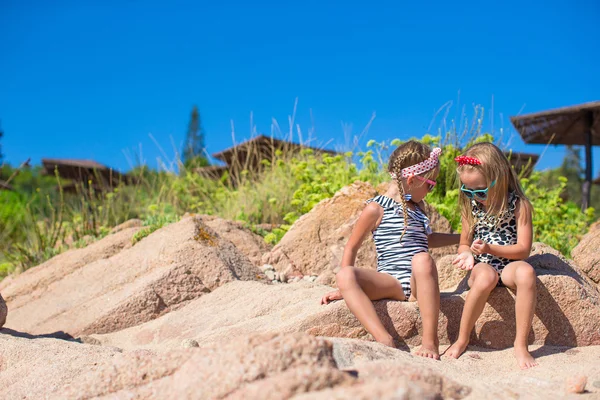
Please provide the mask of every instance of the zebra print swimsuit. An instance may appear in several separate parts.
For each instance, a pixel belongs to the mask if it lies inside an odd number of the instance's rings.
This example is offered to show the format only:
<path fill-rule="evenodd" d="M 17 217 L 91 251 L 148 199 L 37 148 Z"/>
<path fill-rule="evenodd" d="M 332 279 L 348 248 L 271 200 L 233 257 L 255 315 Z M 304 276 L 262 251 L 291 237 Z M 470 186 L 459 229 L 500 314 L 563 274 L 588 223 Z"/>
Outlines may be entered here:
<path fill-rule="evenodd" d="M 377 271 L 389 274 L 400 282 L 407 300 L 411 293 L 412 258 L 417 254 L 423 252 L 428 252 L 428 235 L 432 233 L 428 217 L 417 207 L 415 210 L 407 209 L 409 223 L 401 242 L 400 238 L 404 230 L 404 220 L 403 205 L 386 196 L 380 195 L 366 201 L 368 203 L 375 202 L 383 208 L 384 214 L 380 224 L 372 233 L 377 253 Z"/>

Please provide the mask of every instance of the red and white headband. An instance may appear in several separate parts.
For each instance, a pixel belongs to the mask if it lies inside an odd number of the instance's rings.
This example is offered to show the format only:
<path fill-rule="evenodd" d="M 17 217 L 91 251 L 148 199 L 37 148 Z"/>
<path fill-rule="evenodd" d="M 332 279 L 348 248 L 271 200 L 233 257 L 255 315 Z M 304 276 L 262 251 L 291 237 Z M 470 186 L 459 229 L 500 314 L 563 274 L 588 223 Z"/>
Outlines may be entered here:
<path fill-rule="evenodd" d="M 441 148 L 434 148 L 431 152 L 429 158 L 419 163 L 402 169 L 401 172 L 401 177 L 406 178 L 412 176 L 421 174 L 435 168 L 439 162 L 439 157 L 442 152 Z M 391 173 L 391 177 L 396 180 L 397 176 L 395 173 Z"/>

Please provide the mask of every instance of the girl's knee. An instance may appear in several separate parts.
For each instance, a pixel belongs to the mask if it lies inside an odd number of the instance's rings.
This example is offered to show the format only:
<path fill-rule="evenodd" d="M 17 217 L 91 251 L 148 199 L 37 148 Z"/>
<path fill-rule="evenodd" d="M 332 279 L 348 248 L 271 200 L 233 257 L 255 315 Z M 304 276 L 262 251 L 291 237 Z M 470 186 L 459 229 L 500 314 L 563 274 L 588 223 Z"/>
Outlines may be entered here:
<path fill-rule="evenodd" d="M 421 252 L 414 255 L 412 259 L 412 265 L 413 267 L 417 265 L 424 265 L 431 266 L 435 267 L 435 263 L 433 259 L 429 253 L 425 252 Z"/>
<path fill-rule="evenodd" d="M 354 267 L 347 266 L 341 268 L 336 275 L 336 282 L 338 287 L 341 291 L 346 289 L 357 284 L 356 273 Z"/>
<path fill-rule="evenodd" d="M 517 286 L 534 285 L 536 281 L 536 273 L 534 268 L 529 264 L 525 262 L 520 262 L 515 271 L 515 282 Z"/>
<path fill-rule="evenodd" d="M 496 286 L 499 278 L 497 273 L 494 271 L 489 271 L 481 271 L 473 276 L 472 280 L 471 289 L 476 289 L 491 292 Z"/>
<path fill-rule="evenodd" d="M 435 262 L 429 253 L 421 252 L 412 257 L 412 267 L 413 273 L 427 273 L 429 274 L 435 272 L 436 270 Z"/>

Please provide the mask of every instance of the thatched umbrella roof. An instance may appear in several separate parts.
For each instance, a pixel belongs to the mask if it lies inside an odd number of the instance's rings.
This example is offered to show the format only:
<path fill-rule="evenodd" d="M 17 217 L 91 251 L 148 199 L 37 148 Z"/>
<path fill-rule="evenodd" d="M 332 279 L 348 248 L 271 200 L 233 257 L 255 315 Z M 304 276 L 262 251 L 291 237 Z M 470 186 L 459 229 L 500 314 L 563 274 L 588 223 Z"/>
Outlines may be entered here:
<path fill-rule="evenodd" d="M 548 144 L 581 145 L 585 146 L 586 154 L 586 166 L 585 181 L 583 187 L 583 201 L 582 208 L 587 208 L 590 201 L 590 188 L 592 181 L 592 146 L 600 146 L 600 101 L 596 101 L 579 105 L 519 116 L 511 117 L 511 121 L 526 143 L 535 144 Z"/>
<path fill-rule="evenodd" d="M 537 144 L 587 145 L 588 141 L 588 135 L 591 131 L 592 145 L 600 145 L 600 119 L 597 114 L 600 114 L 600 101 L 596 101 L 575 106 L 565 107 L 552 110 L 519 116 L 511 117 L 511 121 L 526 143 Z"/>
<path fill-rule="evenodd" d="M 268 159 L 272 158 L 276 150 L 280 150 L 285 153 L 289 152 L 298 151 L 304 149 L 311 149 L 317 153 L 337 154 L 337 152 L 330 150 L 308 146 L 263 135 L 259 135 L 251 139 L 232 147 L 212 155 L 215 158 L 224 162 L 230 167 L 238 165 L 243 165 L 249 161 L 253 165 L 263 159 Z"/>
<path fill-rule="evenodd" d="M 66 159 L 56 159 L 46 158 L 41 160 L 44 168 L 43 173 L 47 175 L 54 175 L 56 169 L 60 177 L 64 179 L 69 179 L 78 182 L 82 182 L 86 184 L 91 181 L 95 184 L 111 187 L 116 185 L 120 182 L 129 182 L 129 178 L 125 175 L 113 170 L 105 165 L 92 160 Z"/>

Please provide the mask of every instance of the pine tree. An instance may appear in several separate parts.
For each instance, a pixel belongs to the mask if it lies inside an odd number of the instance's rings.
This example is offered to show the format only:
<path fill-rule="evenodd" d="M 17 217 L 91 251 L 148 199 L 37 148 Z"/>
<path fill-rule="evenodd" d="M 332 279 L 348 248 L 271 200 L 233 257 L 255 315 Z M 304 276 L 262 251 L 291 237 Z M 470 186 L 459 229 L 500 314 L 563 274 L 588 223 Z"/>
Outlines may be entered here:
<path fill-rule="evenodd" d="M 199 167 L 209 165 L 209 163 L 206 157 L 205 147 L 205 143 L 204 141 L 205 137 L 200 115 L 197 106 L 194 106 L 191 113 L 187 134 L 182 154 L 183 154 L 183 163 L 186 168 L 195 167 Z"/>

